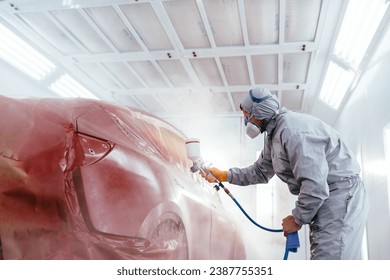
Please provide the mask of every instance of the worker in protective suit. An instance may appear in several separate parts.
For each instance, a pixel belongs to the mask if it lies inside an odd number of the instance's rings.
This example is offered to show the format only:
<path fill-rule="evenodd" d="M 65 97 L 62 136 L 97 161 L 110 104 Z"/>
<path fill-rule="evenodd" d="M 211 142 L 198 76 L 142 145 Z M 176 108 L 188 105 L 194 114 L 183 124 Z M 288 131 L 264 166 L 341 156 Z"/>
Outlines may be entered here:
<path fill-rule="evenodd" d="M 276 96 L 272 95 L 267 89 L 261 87 L 250 90 L 243 99 L 240 106 L 245 119 L 246 133 L 249 137 L 253 138 L 266 131 L 267 135 L 262 153 L 254 164 L 245 168 L 231 168 L 225 171 L 212 167 L 208 170 L 219 180 L 238 185 L 246 185 L 262 183 L 267 183 L 275 174 L 288 185 L 289 191 L 293 194 L 298 196 L 292 214 L 283 219 L 282 224 L 285 236 L 300 229 L 305 224 L 309 225 L 310 233 L 310 239 L 311 259 L 361 259 L 361 247 L 368 209 L 368 205 L 366 193 L 363 183 L 359 176 L 360 168 L 354 156 L 335 130 L 320 120 L 310 116 L 290 111 L 281 106 Z M 205 178 L 211 183 L 214 179 L 209 173 Z"/>

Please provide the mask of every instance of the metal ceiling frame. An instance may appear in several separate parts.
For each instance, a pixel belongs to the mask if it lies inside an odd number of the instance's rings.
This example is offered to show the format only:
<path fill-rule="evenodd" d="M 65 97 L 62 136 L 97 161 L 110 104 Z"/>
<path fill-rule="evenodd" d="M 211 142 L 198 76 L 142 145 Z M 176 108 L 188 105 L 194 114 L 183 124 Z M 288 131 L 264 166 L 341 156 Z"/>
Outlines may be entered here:
<path fill-rule="evenodd" d="M 151 90 L 146 81 L 135 70 L 130 63 L 137 61 L 146 61 L 152 64 L 165 82 L 167 87 L 151 89 L 158 101 L 159 95 L 189 93 L 202 91 L 207 92 L 226 93 L 231 107 L 233 116 L 240 116 L 233 99 L 232 93 L 239 92 L 245 92 L 256 85 L 253 73 L 252 56 L 277 54 L 277 84 L 264 84 L 268 89 L 277 93 L 281 101 L 283 101 L 283 91 L 289 91 L 302 90 L 305 97 L 309 88 L 308 83 L 310 76 L 302 83 L 283 83 L 284 54 L 304 53 L 310 53 L 308 76 L 315 63 L 317 52 L 320 46 L 321 31 L 325 20 L 329 0 L 322 0 L 322 4 L 314 42 L 285 42 L 285 31 L 284 27 L 286 0 L 279 0 L 279 31 L 277 44 L 257 45 L 250 45 L 246 26 L 247 22 L 244 5 L 244 0 L 237 0 L 242 35 L 244 42 L 243 46 L 218 47 L 214 39 L 212 30 L 202 0 L 195 0 L 202 21 L 210 44 L 210 48 L 185 49 L 162 3 L 169 0 L 138 0 L 133 1 L 123 0 L 97 0 L 93 1 L 81 0 L 41 0 L 38 6 L 26 0 L 20 0 L 13 4 L 8 1 L 0 2 L 0 14 L 32 41 L 36 42 L 47 53 L 64 66 L 64 72 L 67 68 L 72 73 L 76 73 L 78 79 L 95 92 L 97 96 L 110 101 L 115 100 L 114 95 L 130 95 L 134 101 L 142 107 L 142 103 L 137 99 L 135 95 L 151 94 Z M 173 50 L 155 51 L 149 50 L 123 12 L 120 5 L 125 4 L 136 4 L 140 3 L 149 3 L 173 46 Z M 120 52 L 88 14 L 82 9 L 95 7 L 111 6 L 140 46 L 143 51 L 131 52 Z M 29 26 L 17 14 L 27 12 L 43 12 L 55 26 L 59 28 L 85 54 L 71 55 L 64 55 L 35 35 Z M 109 48 L 113 52 L 109 53 L 93 54 L 68 31 L 49 11 L 76 8 L 81 16 Z M 227 57 L 245 57 L 250 85 L 229 85 L 221 60 Z M 213 58 L 224 86 L 203 86 L 190 60 L 199 58 Z M 157 61 L 179 59 L 192 83 L 192 87 L 175 87 Z M 145 88 L 127 89 L 119 79 L 102 65 L 107 62 L 123 62 L 126 67 Z M 77 66 L 85 63 L 96 63 L 101 70 L 120 87 L 105 89 L 98 85 Z M 304 98 L 300 108 L 308 109 L 313 101 L 308 98 Z"/>

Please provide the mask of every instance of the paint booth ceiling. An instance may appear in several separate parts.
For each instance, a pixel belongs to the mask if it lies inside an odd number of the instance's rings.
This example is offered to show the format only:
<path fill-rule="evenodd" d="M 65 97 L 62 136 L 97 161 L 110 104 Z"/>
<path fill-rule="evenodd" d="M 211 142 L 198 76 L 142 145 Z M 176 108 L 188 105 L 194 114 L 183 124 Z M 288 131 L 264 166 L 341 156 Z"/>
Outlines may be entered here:
<path fill-rule="evenodd" d="M 239 103 L 244 93 L 257 85 L 264 85 L 280 98 L 282 105 L 291 110 L 309 113 L 318 95 L 319 86 L 327 61 L 327 56 L 337 21 L 342 11 L 340 1 L 314 0 L 173 0 L 169 1 L 79 0 L 42 0 L 38 1 L 17 0 L 13 1 L 0 1 L 1 21 L 46 54 L 65 71 L 102 99 L 140 108 L 161 116 L 185 116 L 195 114 L 216 114 L 222 116 L 239 116 Z"/>

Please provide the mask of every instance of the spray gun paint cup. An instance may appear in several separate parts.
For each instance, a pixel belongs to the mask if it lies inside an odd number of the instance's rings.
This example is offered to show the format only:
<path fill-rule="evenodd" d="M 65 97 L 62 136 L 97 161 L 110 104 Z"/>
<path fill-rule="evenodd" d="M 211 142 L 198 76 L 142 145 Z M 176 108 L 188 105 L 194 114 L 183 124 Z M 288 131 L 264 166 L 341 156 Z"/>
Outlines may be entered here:
<path fill-rule="evenodd" d="M 186 141 L 187 158 L 188 157 L 191 161 L 195 162 L 201 159 L 200 151 L 200 140 L 195 138 L 191 138 Z"/>

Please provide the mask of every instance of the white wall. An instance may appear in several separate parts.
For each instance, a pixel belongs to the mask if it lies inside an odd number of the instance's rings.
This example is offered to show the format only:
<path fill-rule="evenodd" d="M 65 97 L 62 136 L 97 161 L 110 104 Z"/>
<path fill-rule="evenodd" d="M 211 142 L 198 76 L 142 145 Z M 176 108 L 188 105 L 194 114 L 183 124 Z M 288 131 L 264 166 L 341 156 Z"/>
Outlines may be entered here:
<path fill-rule="evenodd" d="M 390 259 L 390 225 L 389 202 L 387 180 L 387 176 L 390 176 L 390 170 L 385 169 L 385 156 L 383 130 L 390 121 L 390 50 L 389 46 L 390 38 L 390 29 L 388 28 L 372 60 L 342 114 L 336 123 L 336 128 L 355 152 L 361 155 L 364 181 L 368 192 L 371 206 L 367 226 L 368 250 L 368 255 L 369 259 Z"/>

